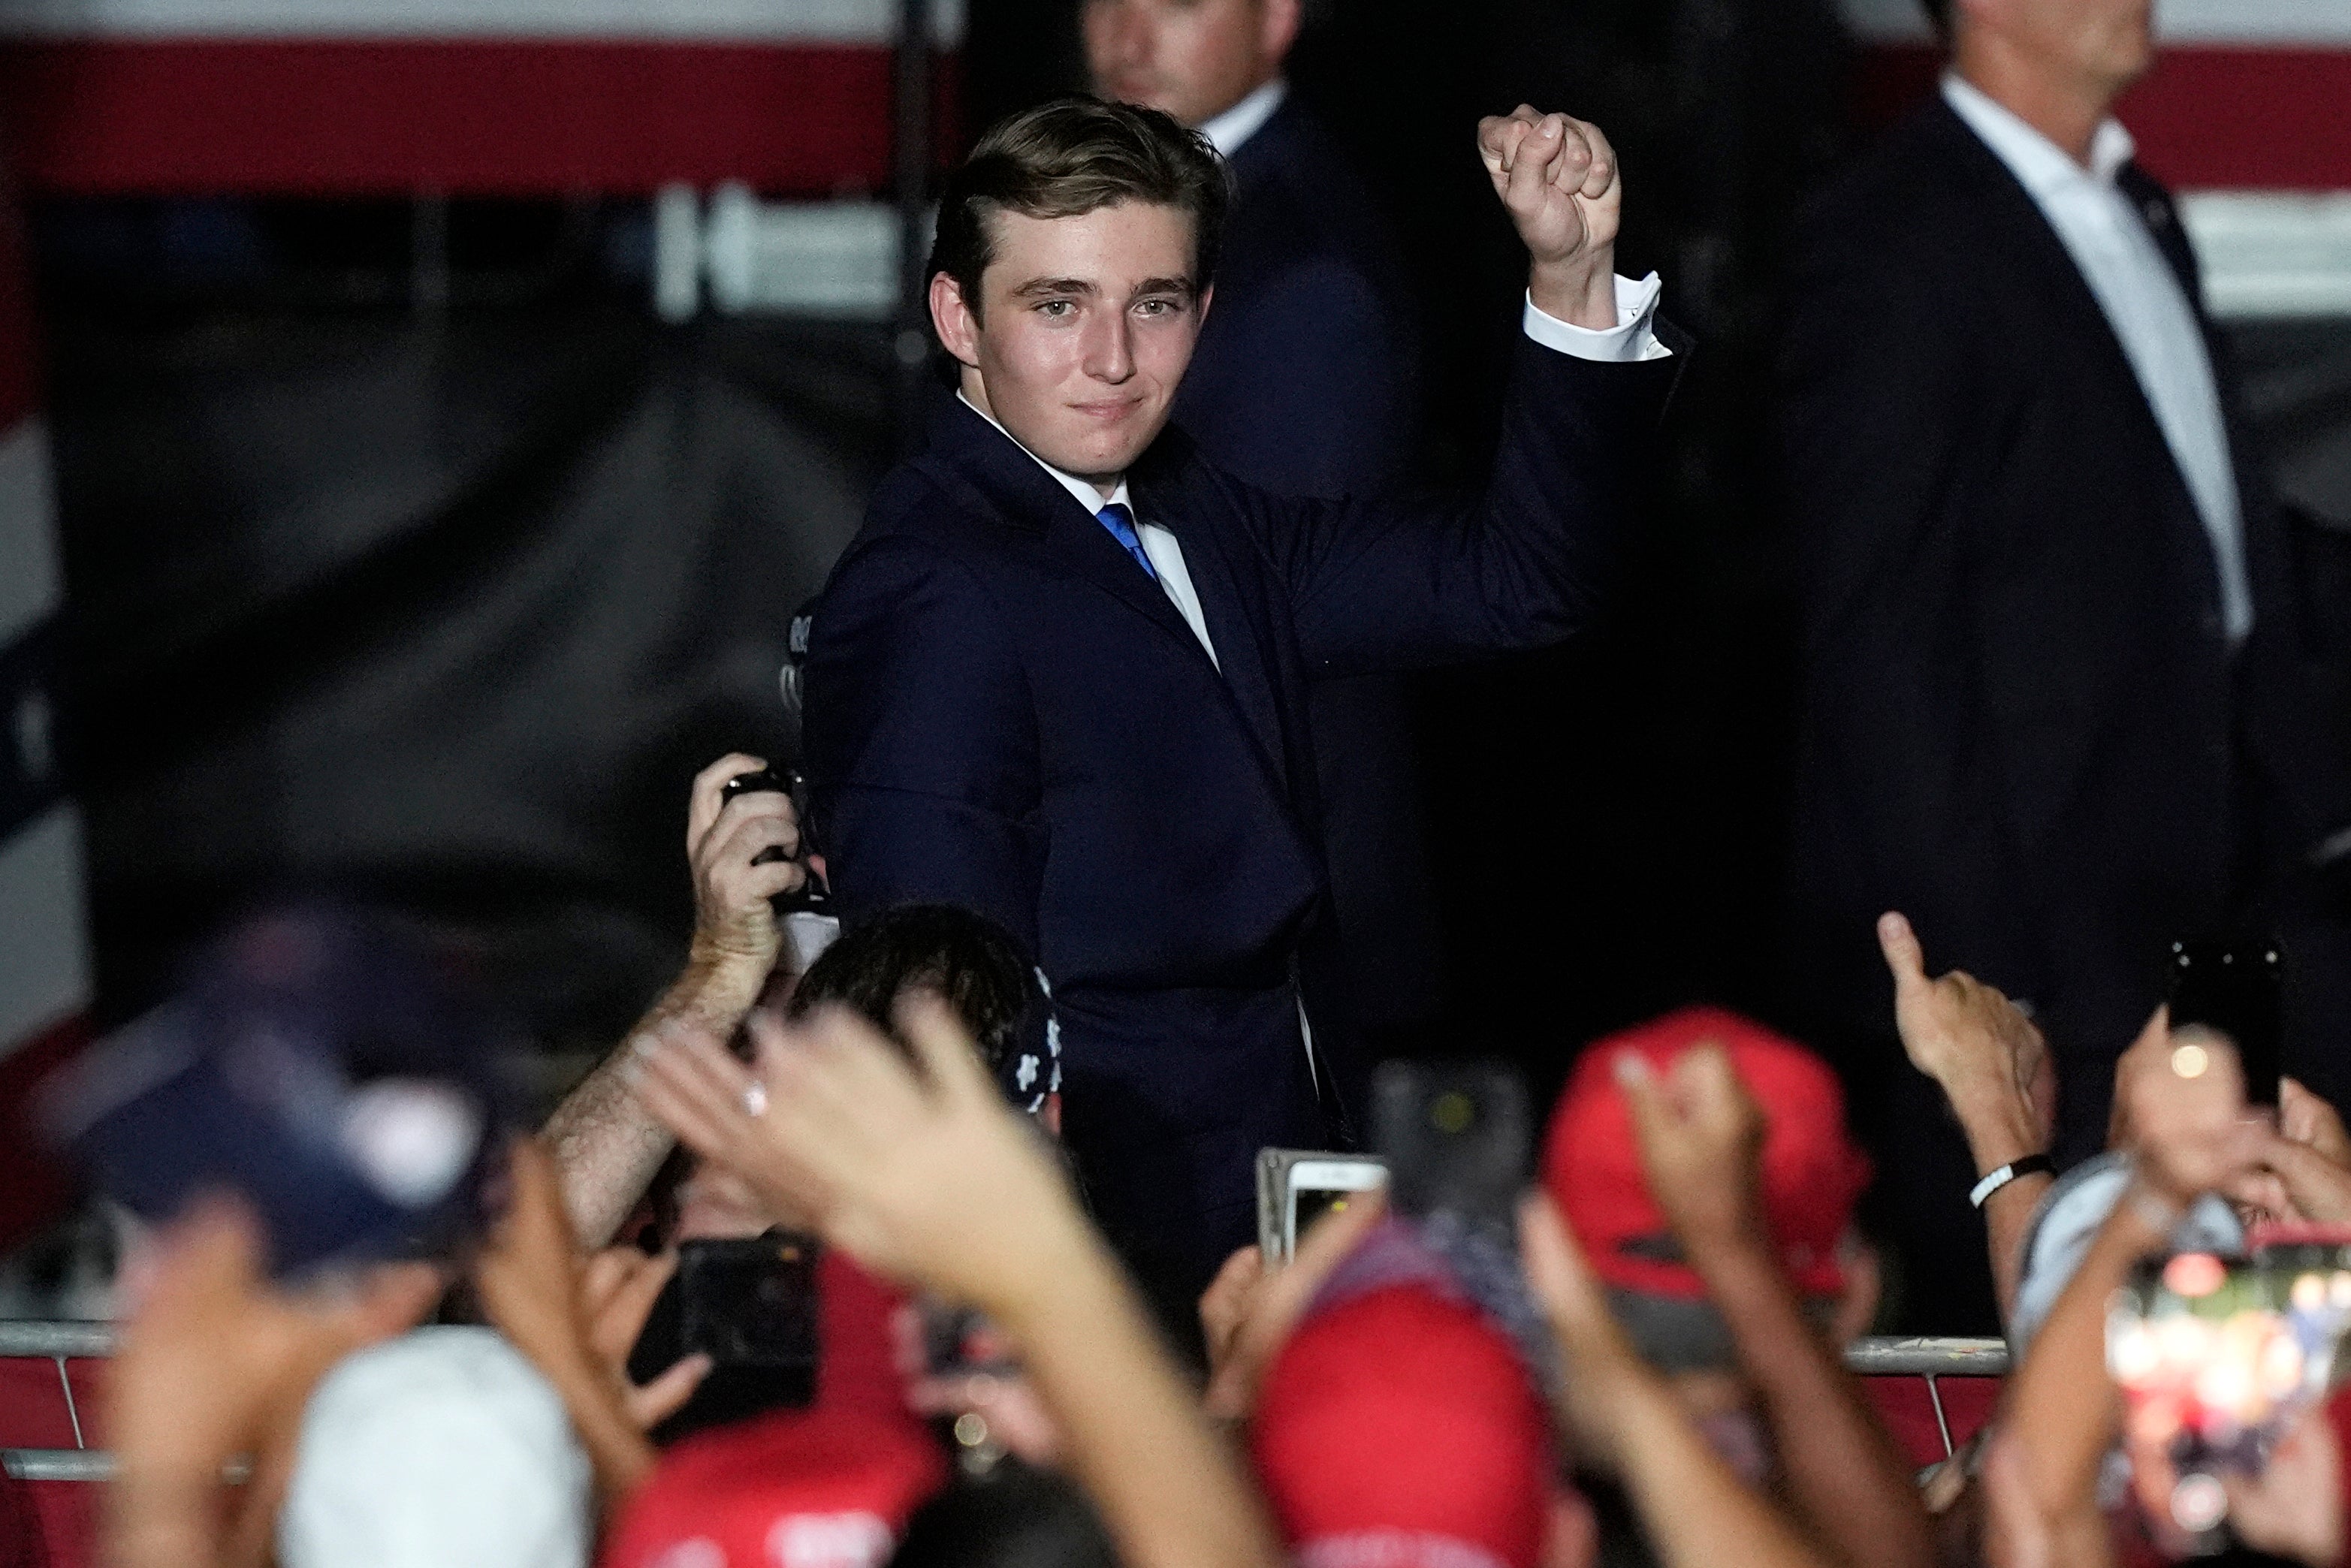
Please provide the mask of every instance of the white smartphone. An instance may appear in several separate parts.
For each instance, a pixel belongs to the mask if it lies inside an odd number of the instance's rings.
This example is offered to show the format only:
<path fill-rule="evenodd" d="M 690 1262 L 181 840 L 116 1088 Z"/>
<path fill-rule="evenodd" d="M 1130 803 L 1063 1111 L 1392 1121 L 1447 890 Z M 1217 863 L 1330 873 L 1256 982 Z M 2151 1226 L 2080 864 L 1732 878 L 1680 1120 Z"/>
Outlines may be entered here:
<path fill-rule="evenodd" d="M 1297 1240 L 1322 1214 L 1343 1208 L 1354 1195 L 1384 1187 L 1389 1177 L 1384 1161 L 1375 1156 L 1352 1155 L 1330 1152 L 1268 1148 L 1259 1153 L 1258 1176 L 1260 1249 L 1268 1264 L 1283 1265 L 1295 1254 Z"/>

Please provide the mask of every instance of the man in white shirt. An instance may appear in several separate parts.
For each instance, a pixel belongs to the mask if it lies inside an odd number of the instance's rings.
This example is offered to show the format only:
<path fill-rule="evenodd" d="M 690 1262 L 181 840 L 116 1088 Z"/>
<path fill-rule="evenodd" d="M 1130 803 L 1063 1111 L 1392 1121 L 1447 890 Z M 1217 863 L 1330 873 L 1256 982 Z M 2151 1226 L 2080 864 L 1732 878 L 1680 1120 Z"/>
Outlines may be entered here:
<path fill-rule="evenodd" d="M 1796 993 L 1819 1037 L 1844 1039 L 1863 1087 L 1880 1090 L 1882 1167 L 1895 1190 L 1918 1328 L 1989 1329 L 1991 1296 L 1968 1190 L 1979 1176 L 1930 1085 L 1903 1067 L 1873 925 L 1885 910 L 1901 910 L 1938 957 L 2032 1003 L 2059 1063 L 2061 1162 L 2103 1145 L 2113 1061 L 2160 999 L 2166 947 L 2176 938 L 2250 934 L 2272 924 L 2279 895 L 2340 819 L 2341 775 L 2307 693 L 2281 527 L 2246 450 L 2221 345 L 2203 314 L 2195 264 L 2168 193 L 2137 166 L 2112 103 L 2152 62 L 2150 0 L 1927 0 L 1951 53 L 1940 92 L 1818 199 L 1799 233 L 1782 358 L 1782 453 L 1803 594 L 1804 687 L 1794 839 Z"/>
<path fill-rule="evenodd" d="M 845 915 L 912 900 L 963 904 L 992 916 L 1029 946 L 1051 988 L 1064 1068 L 1064 1132 L 1100 1219 L 1163 1301 L 1189 1301 L 1224 1255 L 1254 1234 L 1253 1160 L 1259 1147 L 1339 1142 L 1364 1066 L 1325 1020 L 1343 985 L 1325 921 L 1314 737 L 1303 712 L 1309 674 L 1392 669 L 1552 642 L 1589 622 L 1618 553 L 1630 489 L 1677 365 L 1653 323 L 1657 286 L 1613 274 L 1619 190 L 1612 152 L 1593 127 L 1527 110 L 1479 128 L 1488 169 L 1532 257 L 1522 342 L 1494 478 L 1479 498 L 1337 501 L 1282 497 L 1226 472 L 1167 420 L 1213 295 L 1227 183 L 1217 159 L 1164 113 L 1077 98 L 1018 115 L 986 135 L 944 193 L 930 286 L 934 324 L 960 376 L 925 454 L 889 476 L 815 610 L 804 685 L 812 832 Z"/>

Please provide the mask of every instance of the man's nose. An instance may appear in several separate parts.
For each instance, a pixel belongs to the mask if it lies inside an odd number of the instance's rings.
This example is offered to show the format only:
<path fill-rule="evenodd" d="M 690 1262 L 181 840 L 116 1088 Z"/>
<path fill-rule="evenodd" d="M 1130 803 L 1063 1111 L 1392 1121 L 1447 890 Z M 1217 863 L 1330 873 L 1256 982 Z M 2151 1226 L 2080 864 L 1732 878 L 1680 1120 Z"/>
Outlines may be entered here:
<path fill-rule="evenodd" d="M 1090 379 L 1114 384 L 1123 382 L 1134 373 L 1134 365 L 1130 339 L 1130 323 L 1126 311 L 1121 310 L 1097 316 L 1088 326 L 1082 366 Z"/>
<path fill-rule="evenodd" d="M 1108 63 L 1114 68 L 1131 68 L 1148 64 L 1152 55 L 1153 33 L 1146 6 L 1133 0 L 1096 0 L 1104 14 L 1102 22 Z"/>

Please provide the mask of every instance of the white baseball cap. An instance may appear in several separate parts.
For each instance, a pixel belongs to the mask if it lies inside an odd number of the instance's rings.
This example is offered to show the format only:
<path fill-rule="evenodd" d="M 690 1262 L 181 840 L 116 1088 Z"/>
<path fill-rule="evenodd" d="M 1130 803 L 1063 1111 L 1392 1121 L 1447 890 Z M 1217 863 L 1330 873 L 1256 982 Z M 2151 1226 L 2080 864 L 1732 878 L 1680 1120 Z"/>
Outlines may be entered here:
<path fill-rule="evenodd" d="M 487 1327 L 425 1327 L 359 1353 L 340 1363 L 317 1387 L 307 1406 L 287 1496 L 277 1522 L 277 1556 L 283 1568 L 585 1568 L 594 1545 L 590 1468 L 559 1395 L 516 1348 Z"/>

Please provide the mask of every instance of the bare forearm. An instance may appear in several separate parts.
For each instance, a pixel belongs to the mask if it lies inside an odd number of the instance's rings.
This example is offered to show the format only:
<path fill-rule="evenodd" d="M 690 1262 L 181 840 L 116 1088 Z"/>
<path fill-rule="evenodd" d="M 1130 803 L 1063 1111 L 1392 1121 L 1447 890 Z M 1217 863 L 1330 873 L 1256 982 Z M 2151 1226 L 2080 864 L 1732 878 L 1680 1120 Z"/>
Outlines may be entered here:
<path fill-rule="evenodd" d="M 1979 1178 L 2025 1156 L 2045 1152 L 2031 1110 L 2011 1084 L 1993 1079 L 1974 1087 L 1944 1085 L 1968 1143 Z M 2003 1324 L 2010 1319 L 2021 1271 L 2021 1249 L 2036 1205 L 2053 1178 L 2037 1173 L 2012 1180 L 1988 1197 L 1981 1211 L 1986 1228 L 1988 1254 Z"/>
<path fill-rule="evenodd" d="M 714 958 L 696 954 L 682 975 L 642 1018 L 617 1049 L 569 1094 L 548 1120 L 542 1134 L 555 1157 L 571 1224 L 582 1245 L 592 1249 L 607 1244 L 640 1200 L 674 1144 L 671 1134 L 645 1110 L 627 1083 L 626 1068 L 635 1042 L 676 1019 L 695 1022 L 722 1040 L 728 1038 L 757 1002 L 767 977 L 764 968 L 737 959 Z"/>
<path fill-rule="evenodd" d="M 1632 1371 L 1615 1399 L 1614 1448 L 1623 1479 L 1664 1568 L 1711 1568 L 1734 1562 L 1750 1568 L 1828 1568 L 1828 1563 L 1763 1497 L 1746 1487 L 1702 1440 L 1656 1375 L 1644 1368 Z"/>
<path fill-rule="evenodd" d="M 1817 1534 L 1849 1564 L 1923 1568 L 1934 1556 L 1930 1528 L 1907 1466 L 1868 1410 L 1858 1387 L 1810 1322 L 1778 1263 L 1755 1242 L 1741 1242 L 1693 1249 L 1693 1259 L 1730 1329 L 1741 1366 L 1761 1398 L 1793 1503 Z"/>
<path fill-rule="evenodd" d="M 2045 1519 L 2064 1518 L 2083 1506 L 2093 1493 L 2100 1463 L 2115 1437 L 2117 1401 L 2104 1354 L 2106 1301 L 2137 1259 L 2164 1243 L 2165 1230 L 2152 1222 L 2135 1189 L 2116 1205 L 2010 1382 L 2004 1427 L 2011 1435 L 2031 1500 Z"/>
<path fill-rule="evenodd" d="M 1025 1299 L 990 1307 L 1021 1347 L 1027 1371 L 1063 1432 L 1071 1468 L 1095 1501 L 1128 1568 L 1271 1568 L 1280 1556 L 1255 1495 L 1243 1479 L 1227 1446 L 1211 1430 L 1113 1261 L 1096 1239 L 1087 1233 L 1059 1250 L 1064 1257 Z"/>
<path fill-rule="evenodd" d="M 2011 1322 L 2022 1270 L 2022 1247 L 2039 1203 L 2054 1178 L 2039 1173 L 2013 1179 L 1988 1197 L 1981 1210 L 1986 1228 L 1988 1250 L 2002 1325 Z"/>

